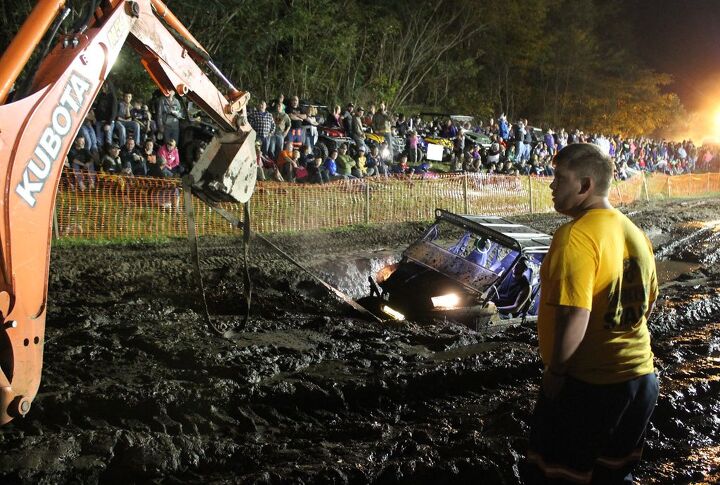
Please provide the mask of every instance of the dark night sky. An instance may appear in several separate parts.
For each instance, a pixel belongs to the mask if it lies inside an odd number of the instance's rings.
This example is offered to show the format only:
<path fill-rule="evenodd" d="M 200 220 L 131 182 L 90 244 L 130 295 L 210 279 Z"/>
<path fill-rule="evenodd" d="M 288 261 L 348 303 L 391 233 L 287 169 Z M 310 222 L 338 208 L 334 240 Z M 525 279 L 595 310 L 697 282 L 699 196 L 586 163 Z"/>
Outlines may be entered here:
<path fill-rule="evenodd" d="M 701 110 L 720 106 L 720 0 L 625 0 L 624 5 L 630 19 L 629 25 L 636 39 L 635 52 L 653 69 L 673 75 L 676 80 L 673 88 L 689 111 Z"/>

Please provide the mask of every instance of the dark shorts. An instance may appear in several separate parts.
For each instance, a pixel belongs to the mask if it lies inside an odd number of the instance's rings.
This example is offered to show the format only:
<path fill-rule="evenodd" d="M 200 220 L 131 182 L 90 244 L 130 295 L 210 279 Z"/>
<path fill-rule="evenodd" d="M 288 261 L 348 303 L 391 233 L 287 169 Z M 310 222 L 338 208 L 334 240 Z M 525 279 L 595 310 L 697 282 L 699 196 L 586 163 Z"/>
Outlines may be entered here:
<path fill-rule="evenodd" d="M 541 390 L 531 422 L 530 442 L 523 476 L 525 484 L 584 483 L 603 484 L 632 483 L 631 471 L 640 460 L 647 424 L 657 401 L 659 390 L 656 374 L 652 373 L 623 383 L 607 385 L 594 385 L 568 377 L 558 396 L 553 400 L 546 399 Z"/>

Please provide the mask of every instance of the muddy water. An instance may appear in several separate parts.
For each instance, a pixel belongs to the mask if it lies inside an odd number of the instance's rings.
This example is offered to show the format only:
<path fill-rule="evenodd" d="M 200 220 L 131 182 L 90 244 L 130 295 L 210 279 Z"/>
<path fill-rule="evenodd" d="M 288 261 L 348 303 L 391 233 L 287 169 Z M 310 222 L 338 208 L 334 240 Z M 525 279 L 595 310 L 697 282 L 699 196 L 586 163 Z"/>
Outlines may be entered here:
<path fill-rule="evenodd" d="M 251 323 L 241 328 L 245 305 L 241 297 L 240 244 L 234 239 L 202 239 L 201 260 L 215 326 L 230 330 L 225 338 L 212 333 L 201 316 L 185 243 L 65 248 L 53 250 L 43 384 L 28 416 L 0 429 L 0 483 L 414 483 L 517 483 L 516 467 L 525 447 L 528 422 L 541 374 L 533 328 L 509 327 L 484 335 L 457 326 L 375 325 L 352 318 L 345 307 L 316 283 L 255 241 L 250 269 L 254 285 Z M 712 230 L 696 235 L 707 222 L 720 219 L 717 200 L 632 207 L 632 218 L 650 233 L 661 261 L 661 297 L 650 323 L 662 390 L 638 479 L 643 483 L 717 483 L 720 436 L 720 269 L 716 263 L 720 247 Z M 374 268 L 422 232 L 423 224 L 279 237 L 273 240 L 318 272 L 341 280 Z M 523 218 L 524 222 L 551 233 L 565 219 L 552 215 Z M 349 281 L 343 289 L 350 292 L 361 289 Z M 344 258 L 341 270 L 329 263 Z"/>

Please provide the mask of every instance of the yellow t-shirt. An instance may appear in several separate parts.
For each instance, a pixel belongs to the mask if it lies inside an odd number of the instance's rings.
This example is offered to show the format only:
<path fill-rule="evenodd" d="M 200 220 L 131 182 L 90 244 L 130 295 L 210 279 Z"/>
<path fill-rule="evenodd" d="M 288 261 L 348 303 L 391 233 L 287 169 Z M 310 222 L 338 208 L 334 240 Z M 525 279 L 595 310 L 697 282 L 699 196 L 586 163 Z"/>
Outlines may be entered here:
<path fill-rule="evenodd" d="M 542 360 L 548 366 L 552 356 L 557 305 L 578 307 L 590 310 L 590 318 L 585 336 L 576 352 L 568 361 L 568 373 L 575 378 L 594 384 L 606 384 L 622 382 L 653 372 L 653 357 L 645 315 L 650 303 L 656 300 L 658 291 L 654 258 L 650 241 L 628 218 L 616 209 L 592 209 L 578 219 L 563 225 L 555 233 L 548 253 L 542 263 L 540 277 L 541 285 L 538 321 L 538 333 Z"/>

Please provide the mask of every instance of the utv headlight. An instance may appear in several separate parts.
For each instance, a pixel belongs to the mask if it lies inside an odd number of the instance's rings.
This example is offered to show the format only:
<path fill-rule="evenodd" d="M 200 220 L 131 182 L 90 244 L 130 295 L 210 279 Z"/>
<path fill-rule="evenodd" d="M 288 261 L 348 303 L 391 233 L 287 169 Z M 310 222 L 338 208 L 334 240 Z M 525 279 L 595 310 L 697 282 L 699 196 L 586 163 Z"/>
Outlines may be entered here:
<path fill-rule="evenodd" d="M 457 294 L 453 293 L 443 295 L 430 298 L 434 308 L 453 309 L 457 307 L 460 303 L 460 298 Z"/>
<path fill-rule="evenodd" d="M 382 305 L 381 309 L 384 313 L 390 316 L 394 319 L 400 321 L 405 320 L 405 316 L 399 312 L 386 305 Z"/>

